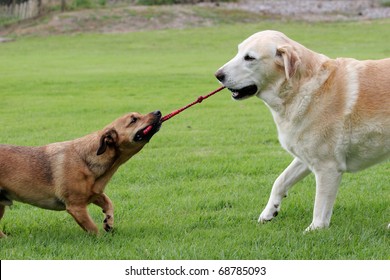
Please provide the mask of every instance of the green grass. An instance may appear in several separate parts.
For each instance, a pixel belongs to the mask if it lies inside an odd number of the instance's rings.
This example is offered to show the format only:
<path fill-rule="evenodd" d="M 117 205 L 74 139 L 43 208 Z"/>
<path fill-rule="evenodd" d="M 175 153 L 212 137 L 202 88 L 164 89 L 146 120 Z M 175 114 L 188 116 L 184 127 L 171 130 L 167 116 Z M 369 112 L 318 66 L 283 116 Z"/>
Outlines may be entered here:
<path fill-rule="evenodd" d="M 381 0 L 381 5 L 385 7 L 390 7 L 390 0 Z"/>
<path fill-rule="evenodd" d="M 258 215 L 266 204 L 273 181 L 292 159 L 278 144 L 276 131 L 271 115 L 265 105 L 255 98 L 241 102 L 233 102 L 228 91 L 222 91 L 206 101 L 186 111 L 164 124 L 161 130 L 143 150 L 120 169 L 105 189 L 115 205 L 115 231 L 111 234 L 102 233 L 97 237 L 87 235 L 66 212 L 53 212 L 18 203 L 8 210 L 0 223 L 0 228 L 10 235 L 7 239 L 0 240 L 0 259 L 389 259 L 390 232 L 385 229 L 390 219 L 388 174 L 390 165 L 386 163 L 356 174 L 344 176 L 336 204 L 330 229 L 304 235 L 303 231 L 311 222 L 315 186 L 312 175 L 291 190 L 278 217 L 272 222 L 262 225 L 257 224 Z M 350 56 L 362 59 L 390 57 L 390 20 L 356 23 L 310 24 L 268 22 L 246 25 L 223 25 L 218 27 L 108 35 L 91 34 L 43 37 L 19 37 L 14 43 L 0 44 L 0 142 L 21 145 L 38 145 L 75 138 L 99 129 L 117 117 L 129 111 L 148 112 L 159 109 L 165 114 L 218 87 L 212 73 L 236 53 L 236 45 L 254 32 L 265 29 L 278 29 L 310 48 L 333 57 Z M 100 210 L 92 204 L 89 208 L 94 220 L 101 225 L 103 218 Z"/>

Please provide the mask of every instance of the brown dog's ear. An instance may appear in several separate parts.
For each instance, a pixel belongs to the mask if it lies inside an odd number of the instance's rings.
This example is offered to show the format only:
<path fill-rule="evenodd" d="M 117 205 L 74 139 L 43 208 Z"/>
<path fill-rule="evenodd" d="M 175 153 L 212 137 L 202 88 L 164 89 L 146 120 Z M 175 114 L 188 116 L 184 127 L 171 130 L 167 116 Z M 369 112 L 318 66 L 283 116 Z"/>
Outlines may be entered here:
<path fill-rule="evenodd" d="M 278 47 L 276 53 L 276 63 L 281 66 L 284 67 L 285 73 L 287 80 L 294 76 L 300 63 L 300 60 L 295 50 L 289 45 L 285 45 L 285 46 Z"/>
<path fill-rule="evenodd" d="M 99 155 L 103 154 L 106 150 L 108 146 L 116 146 L 117 144 L 118 139 L 118 135 L 115 129 L 111 129 L 102 134 L 100 141 L 99 147 L 97 151 L 97 155 Z"/>

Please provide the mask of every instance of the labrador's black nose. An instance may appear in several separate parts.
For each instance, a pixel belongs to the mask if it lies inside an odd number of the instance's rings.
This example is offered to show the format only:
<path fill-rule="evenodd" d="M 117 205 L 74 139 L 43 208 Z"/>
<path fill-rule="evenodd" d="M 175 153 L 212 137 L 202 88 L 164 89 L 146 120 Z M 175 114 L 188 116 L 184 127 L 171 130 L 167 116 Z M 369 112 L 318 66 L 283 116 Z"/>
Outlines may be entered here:
<path fill-rule="evenodd" d="M 215 73 L 216 78 L 221 82 L 224 82 L 225 78 L 225 73 L 224 75 L 223 71 L 219 70 Z"/>

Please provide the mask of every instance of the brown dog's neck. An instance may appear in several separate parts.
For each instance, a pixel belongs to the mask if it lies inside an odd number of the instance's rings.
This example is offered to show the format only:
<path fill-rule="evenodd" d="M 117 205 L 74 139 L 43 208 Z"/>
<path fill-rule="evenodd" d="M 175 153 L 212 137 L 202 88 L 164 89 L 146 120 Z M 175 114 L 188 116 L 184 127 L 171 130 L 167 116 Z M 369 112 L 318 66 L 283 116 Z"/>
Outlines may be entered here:
<path fill-rule="evenodd" d="M 99 148 L 99 140 L 101 136 L 99 132 L 91 134 L 85 136 L 74 141 L 74 148 L 84 162 L 86 166 L 90 171 L 93 175 L 96 180 L 103 176 L 107 175 L 109 173 L 114 174 L 119 167 L 126 162 L 143 147 L 135 148 L 129 152 L 121 151 L 119 147 L 113 146 L 107 148 L 104 153 L 98 155 L 97 152 Z"/>
<path fill-rule="evenodd" d="M 72 141 L 73 148 L 80 158 L 84 163 L 86 175 L 92 177 L 94 182 L 92 187 L 93 193 L 98 194 L 102 193 L 104 190 L 106 185 L 120 166 L 130 159 L 134 155 L 143 147 L 142 145 L 135 147 L 132 149 L 127 149 L 121 150 L 121 148 L 115 145 L 107 147 L 103 153 L 98 153 L 102 131 L 93 133 Z"/>
<path fill-rule="evenodd" d="M 120 157 L 120 152 L 118 149 L 112 148 L 107 149 L 103 154 L 97 156 L 97 151 L 99 147 L 99 140 L 100 138 L 98 133 L 92 133 L 94 134 L 87 135 L 74 141 L 74 148 L 84 162 L 89 171 L 92 173 L 95 180 L 104 175 L 117 164 L 116 163 Z M 116 166 L 115 170 L 118 168 Z"/>

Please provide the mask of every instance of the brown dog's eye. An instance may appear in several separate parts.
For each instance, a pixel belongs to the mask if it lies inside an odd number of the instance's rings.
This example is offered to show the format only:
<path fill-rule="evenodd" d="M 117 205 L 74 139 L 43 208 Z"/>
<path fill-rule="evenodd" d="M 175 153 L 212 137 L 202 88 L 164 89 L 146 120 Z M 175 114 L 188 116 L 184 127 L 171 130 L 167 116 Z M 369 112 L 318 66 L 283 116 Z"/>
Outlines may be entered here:
<path fill-rule="evenodd" d="M 138 119 L 136 117 L 132 117 L 130 123 L 131 124 L 135 123 Z"/>

